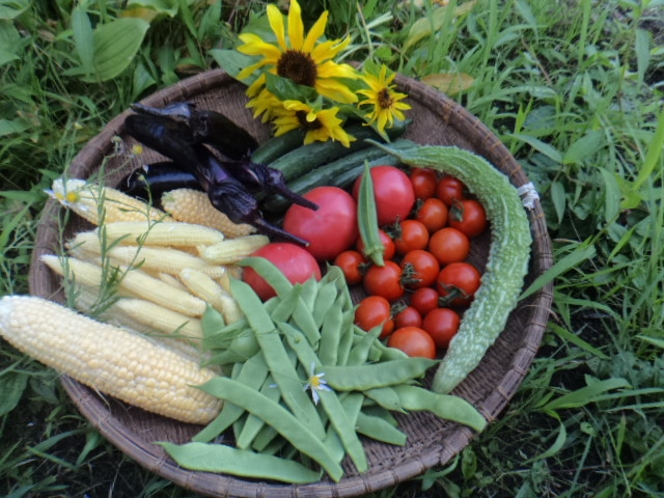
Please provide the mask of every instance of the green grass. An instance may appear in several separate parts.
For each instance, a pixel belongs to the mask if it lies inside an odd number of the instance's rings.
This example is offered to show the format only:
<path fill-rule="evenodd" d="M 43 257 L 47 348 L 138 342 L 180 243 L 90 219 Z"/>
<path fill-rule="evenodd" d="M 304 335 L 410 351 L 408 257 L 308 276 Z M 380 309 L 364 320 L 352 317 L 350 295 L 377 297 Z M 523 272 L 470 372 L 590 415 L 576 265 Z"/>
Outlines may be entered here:
<path fill-rule="evenodd" d="M 447 467 L 433 469 L 421 477 L 377 496 L 520 497 L 664 497 L 664 233 L 663 178 L 664 112 L 661 105 L 664 70 L 664 3 L 657 0 L 555 0 L 480 0 L 460 16 L 426 4 L 421 8 L 394 0 L 367 1 L 361 18 L 354 1 L 330 2 L 332 36 L 352 35 L 357 60 L 369 55 L 410 76 L 423 77 L 438 73 L 465 74 L 474 84 L 453 96 L 500 136 L 536 184 L 541 194 L 558 267 L 553 313 L 540 350 L 525 381 L 503 414 Z M 230 46 L 238 30 L 265 2 L 225 2 L 219 12 L 207 2 L 187 2 L 170 18 L 168 12 L 153 20 L 141 47 L 121 74 L 101 82 L 67 74 L 65 70 L 82 66 L 87 54 L 77 49 L 72 29 L 73 1 L 25 3 L 25 11 L 1 7 L 23 5 L 1 1 L 0 42 L 0 183 L 0 293 L 27 293 L 26 275 L 45 189 L 61 173 L 79 149 L 111 119 L 135 100 L 213 64 L 207 49 Z M 13 497 L 86 496 L 184 497 L 193 495 L 137 466 L 104 440 L 75 410 L 58 383 L 57 375 L 1 343 L 0 349 L 0 495 Z M 87 2 L 91 26 L 115 19 L 117 2 Z M 312 19 L 326 5 L 307 1 L 305 11 Z"/>

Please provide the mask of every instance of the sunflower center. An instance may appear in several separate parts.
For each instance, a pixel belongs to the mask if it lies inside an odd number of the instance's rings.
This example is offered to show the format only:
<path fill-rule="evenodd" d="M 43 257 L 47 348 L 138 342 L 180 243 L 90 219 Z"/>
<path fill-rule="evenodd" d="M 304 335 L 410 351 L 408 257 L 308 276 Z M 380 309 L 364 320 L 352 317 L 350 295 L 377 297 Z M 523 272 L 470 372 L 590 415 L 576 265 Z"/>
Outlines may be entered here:
<path fill-rule="evenodd" d="M 277 75 L 284 77 L 289 78 L 299 85 L 314 87 L 317 79 L 317 66 L 310 54 L 301 51 L 293 50 L 288 50 L 282 54 L 277 63 Z"/>
<path fill-rule="evenodd" d="M 383 88 L 378 92 L 377 99 L 379 105 L 381 109 L 389 109 L 393 106 L 394 102 L 391 94 L 388 88 Z"/>
<path fill-rule="evenodd" d="M 299 122 L 302 127 L 306 130 L 315 130 L 321 128 L 321 124 L 317 118 L 313 121 L 308 121 L 307 118 L 308 112 L 301 110 L 295 111 L 295 115 Z"/>

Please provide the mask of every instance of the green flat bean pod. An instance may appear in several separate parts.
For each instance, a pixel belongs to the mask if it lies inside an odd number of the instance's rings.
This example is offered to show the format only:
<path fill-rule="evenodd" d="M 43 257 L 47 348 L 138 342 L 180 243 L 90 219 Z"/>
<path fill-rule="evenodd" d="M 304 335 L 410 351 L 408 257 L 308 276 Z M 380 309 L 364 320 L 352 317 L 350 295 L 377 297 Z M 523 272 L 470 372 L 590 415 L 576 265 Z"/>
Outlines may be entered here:
<path fill-rule="evenodd" d="M 283 482 L 301 484 L 311 483 L 319 481 L 322 476 L 321 472 L 310 469 L 294 461 L 273 456 L 234 448 L 229 446 L 220 444 L 212 445 L 194 442 L 179 445 L 167 442 L 156 443 L 161 445 L 172 458 L 181 466 L 193 470 L 209 472 L 223 473 L 252 478 L 269 479 Z"/>
<path fill-rule="evenodd" d="M 340 391 L 347 391 L 351 390 L 362 391 L 374 388 L 397 385 L 409 382 L 424 375 L 427 370 L 438 363 L 438 360 L 413 357 L 401 360 L 393 360 L 376 364 L 337 366 L 328 366 L 325 371 L 328 384 L 334 389 Z"/>

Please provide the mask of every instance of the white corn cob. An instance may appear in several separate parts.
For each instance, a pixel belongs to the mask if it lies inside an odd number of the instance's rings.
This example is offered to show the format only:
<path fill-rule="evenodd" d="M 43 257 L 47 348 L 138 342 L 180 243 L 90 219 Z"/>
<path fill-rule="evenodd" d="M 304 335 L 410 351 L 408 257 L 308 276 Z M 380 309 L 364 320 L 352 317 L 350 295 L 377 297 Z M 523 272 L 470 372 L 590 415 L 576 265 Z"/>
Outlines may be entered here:
<path fill-rule="evenodd" d="M 269 240 L 268 236 L 256 234 L 227 240 L 204 248 L 201 255 L 204 260 L 211 264 L 218 265 L 223 265 L 236 263 L 248 256 L 258 249 L 268 244 Z"/>
<path fill-rule="evenodd" d="M 105 256 L 109 258 L 114 262 L 124 265 L 140 265 L 141 269 L 151 274 L 166 273 L 176 276 L 183 268 L 195 268 L 215 278 L 224 274 L 225 270 L 222 266 L 210 264 L 200 258 L 189 253 L 174 248 L 161 246 L 157 247 L 144 245 L 138 246 L 114 246 L 105 251 Z M 80 259 L 89 259 L 93 256 L 101 256 L 103 249 L 97 233 L 89 231 L 80 233 L 68 242 L 69 254 Z"/>
<path fill-rule="evenodd" d="M 170 223 L 150 222 L 118 222 L 105 224 L 103 228 L 104 232 L 99 235 L 105 237 L 108 243 L 118 243 L 124 245 L 148 245 L 171 246 L 189 246 L 210 245 L 222 242 L 225 238 L 222 232 L 205 226 L 179 222 Z M 99 233 L 100 227 L 95 230 Z"/>
<path fill-rule="evenodd" d="M 215 373 L 144 336 L 108 324 L 104 324 L 47 300 L 29 296 L 5 296 L 0 302 L 0 334 L 19 350 L 50 367 L 75 379 L 99 391 L 146 410 L 188 423 L 207 424 L 219 413 L 222 402 L 195 387 L 215 377 Z"/>
<path fill-rule="evenodd" d="M 235 224 L 229 219 L 227 215 L 214 208 L 205 193 L 191 189 L 187 189 L 183 188 L 170 191 L 163 194 L 161 200 L 164 210 L 170 214 L 174 219 L 178 221 L 204 225 L 219 230 L 228 238 L 234 238 L 247 235 L 255 232 L 255 228 L 248 224 Z"/>
<path fill-rule="evenodd" d="M 199 343 L 203 336 L 200 320 L 169 309 L 149 301 L 141 299 L 122 298 L 115 303 L 114 307 L 124 313 L 134 321 L 141 324 L 151 330 L 182 339 L 184 341 L 190 341 L 194 343 Z"/>
<path fill-rule="evenodd" d="M 205 312 L 206 303 L 187 292 L 166 285 L 158 279 L 150 276 L 136 269 L 120 268 L 122 274 L 118 288 L 118 295 L 137 296 L 148 300 L 188 316 L 199 317 Z M 59 258 L 53 255 L 43 255 L 40 259 L 59 275 L 68 277 L 72 276 L 77 283 L 94 286 L 99 286 L 103 284 L 104 275 L 102 268 L 96 264 L 71 258 Z"/>
<path fill-rule="evenodd" d="M 191 292 L 209 304 L 223 315 L 226 323 L 233 323 L 244 316 L 237 303 L 233 297 L 227 292 L 213 279 L 201 272 L 191 269 L 185 269 L 179 274 L 180 279 Z"/>
<path fill-rule="evenodd" d="M 81 179 L 66 179 L 60 178 L 53 181 L 52 189 L 46 191 L 50 196 L 88 221 L 96 225 L 119 221 L 142 221 L 151 220 L 174 221 L 171 217 L 161 210 L 128 195 L 114 188 L 88 182 Z"/>

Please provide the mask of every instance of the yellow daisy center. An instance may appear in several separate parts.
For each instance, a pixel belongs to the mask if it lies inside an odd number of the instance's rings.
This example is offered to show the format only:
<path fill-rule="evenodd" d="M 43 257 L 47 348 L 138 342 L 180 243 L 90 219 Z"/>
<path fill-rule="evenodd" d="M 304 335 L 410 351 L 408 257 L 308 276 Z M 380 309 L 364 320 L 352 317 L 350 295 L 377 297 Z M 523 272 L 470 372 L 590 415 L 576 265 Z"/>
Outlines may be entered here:
<path fill-rule="evenodd" d="M 316 63 L 309 53 L 296 50 L 286 50 L 279 58 L 276 69 L 279 76 L 288 78 L 300 85 L 314 87 L 316 83 L 318 75 L 317 67 Z"/>
<path fill-rule="evenodd" d="M 391 109 L 394 103 L 390 90 L 386 87 L 380 90 L 377 95 L 377 102 L 381 109 Z"/>

